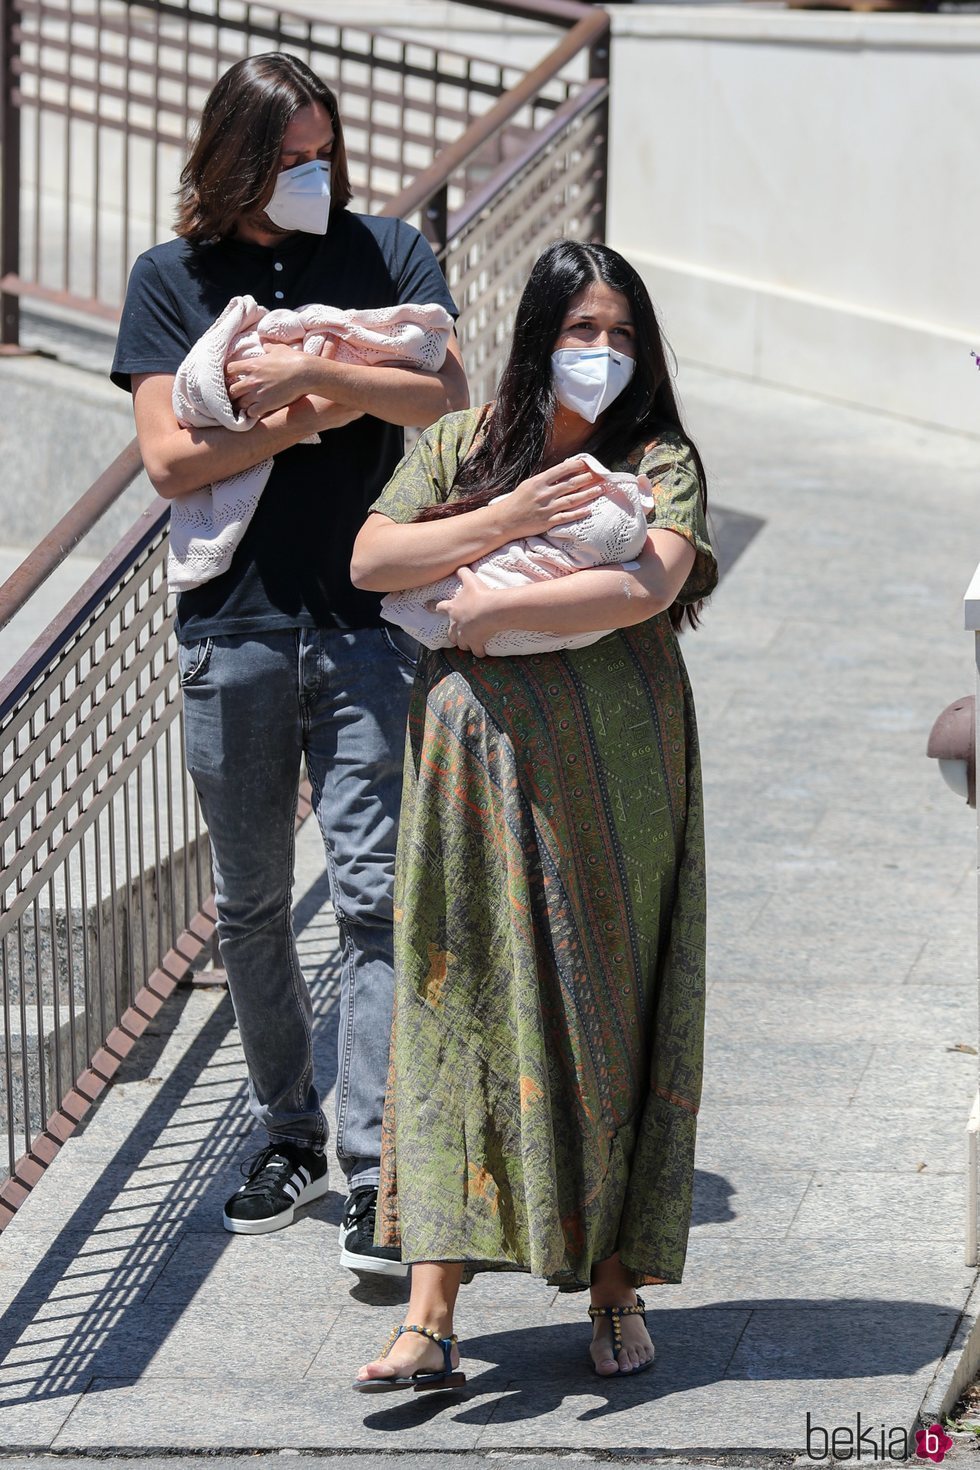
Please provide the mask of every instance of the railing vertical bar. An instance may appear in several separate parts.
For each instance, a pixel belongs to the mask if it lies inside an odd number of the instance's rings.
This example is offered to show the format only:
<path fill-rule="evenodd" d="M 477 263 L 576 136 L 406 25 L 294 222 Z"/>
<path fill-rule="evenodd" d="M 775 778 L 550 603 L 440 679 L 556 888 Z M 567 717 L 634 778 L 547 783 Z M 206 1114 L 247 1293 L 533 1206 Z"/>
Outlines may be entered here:
<path fill-rule="evenodd" d="M 376 75 L 375 36 L 373 31 L 370 36 L 367 53 L 369 58 L 368 85 L 366 104 L 365 135 L 370 138 L 375 115 L 377 98 Z M 369 211 L 374 209 L 375 201 L 374 181 L 375 177 L 375 157 L 369 146 L 367 151 L 366 168 L 367 206 Z"/>
<path fill-rule="evenodd" d="M 191 901 L 190 846 L 191 842 L 190 827 L 190 820 L 183 732 L 183 721 L 182 716 L 177 723 L 177 737 L 180 777 L 181 812 L 183 841 L 184 896 L 183 911 L 183 928 L 187 929 L 190 924 L 191 915 L 200 905 L 200 882 L 194 897 L 194 906 L 192 911 Z M 199 869 L 199 860 L 196 865 Z"/>
<path fill-rule="evenodd" d="M 19 45 L 15 32 L 16 12 L 15 0 L 0 0 L 0 83 L 2 87 L 0 136 L 4 140 L 0 155 L 0 278 L 20 275 L 21 232 L 20 227 L 22 154 L 21 107 L 15 99 L 15 64 L 19 57 Z M 0 344 L 16 347 L 19 341 L 20 308 L 18 296 L 12 292 L 1 292 L 0 297 Z"/>
<path fill-rule="evenodd" d="M 69 1036 L 73 1077 L 80 1068 L 78 1044 L 75 984 L 73 908 L 70 857 L 70 852 L 64 863 L 65 928 L 66 979 L 69 1022 Z"/>
<path fill-rule="evenodd" d="M 122 790 L 123 833 L 125 874 L 125 900 L 126 960 L 129 977 L 131 997 L 136 994 L 147 977 L 137 975 L 134 929 L 133 895 L 134 877 L 132 861 L 131 820 L 130 814 L 131 784 L 127 781 Z"/>
<path fill-rule="evenodd" d="M 77 848 L 79 864 L 79 924 L 81 932 L 82 950 L 85 1045 L 86 1059 L 90 1059 L 96 1048 L 93 1038 L 93 1029 L 94 1020 L 92 998 L 92 959 L 89 926 L 87 842 L 83 837 Z"/>
<path fill-rule="evenodd" d="M 154 844 L 154 859 L 157 945 L 156 950 L 156 964 L 160 966 L 164 952 L 163 939 L 163 898 L 160 831 L 159 758 L 159 747 L 155 744 L 151 749 L 150 760 L 152 784 L 152 809 Z"/>
<path fill-rule="evenodd" d="M 168 907 L 170 923 L 167 948 L 171 948 L 176 942 L 178 933 L 177 922 L 177 906 L 175 860 L 177 849 L 175 841 L 174 812 L 172 727 L 168 722 L 164 737 L 164 754 L 166 802 L 169 906 Z"/>
<path fill-rule="evenodd" d="M 139 869 L 141 873 L 145 870 L 146 856 L 143 788 L 146 760 L 142 759 L 137 766 L 134 778 L 135 782 L 137 813 L 137 844 Z M 146 979 L 150 973 L 147 925 L 146 916 L 146 896 L 142 883 L 139 888 L 140 928 L 143 969 L 142 976 L 142 983 L 146 984 Z"/>
<path fill-rule="evenodd" d="M 101 822 L 101 814 L 93 823 L 91 829 L 93 844 L 93 861 L 95 892 L 95 902 L 96 964 L 99 1010 L 100 1037 L 104 1038 L 109 1030 L 106 989 L 106 969 L 104 937 L 104 910 Z"/>
<path fill-rule="evenodd" d="M 153 129 L 156 136 L 151 146 L 151 208 L 150 212 L 151 230 L 151 241 L 155 242 L 159 236 L 159 216 L 160 126 L 160 58 L 161 36 L 161 13 L 157 10 L 155 16 L 153 51 L 154 82 L 153 89 L 154 104 L 153 113 Z"/>
<path fill-rule="evenodd" d="M 41 220 L 41 163 L 43 156 L 42 140 L 43 100 L 43 81 L 38 73 L 36 95 L 36 107 L 34 121 L 34 154 L 33 161 L 35 186 L 33 216 L 33 272 L 35 280 L 41 281 L 42 277 L 41 241 L 42 237 Z M 37 42 L 39 57 L 41 49 L 40 36 Z"/>
<path fill-rule="evenodd" d="M 92 248 L 90 271 L 90 293 L 93 299 L 100 298 L 101 190 L 102 87 L 102 54 L 96 56 L 94 64 L 92 141 L 93 173 Z M 102 30 L 102 10 L 103 0 L 95 0 L 95 22 L 98 35 Z"/>
<path fill-rule="evenodd" d="M 126 67 L 123 103 L 125 123 L 122 134 L 122 229 L 119 289 L 121 296 L 125 293 L 130 255 L 130 177 L 131 161 L 129 124 L 131 120 L 131 109 L 132 101 L 129 69 Z M 123 53 L 127 58 L 130 54 L 131 34 L 131 10 L 128 4 L 124 9 L 123 44 Z"/>
<path fill-rule="evenodd" d="M 48 884 L 48 920 L 51 963 L 51 990 L 54 1044 L 54 1106 L 60 1106 L 65 1091 L 62 1062 L 61 973 L 57 932 L 56 886 L 53 875 Z"/>
<path fill-rule="evenodd" d="M 26 995 L 25 954 L 23 926 L 23 915 L 17 922 L 18 996 L 21 1032 L 21 1074 L 23 1098 L 23 1112 L 25 1147 L 25 1153 L 29 1149 L 31 1140 L 31 1098 Z"/>
<path fill-rule="evenodd" d="M 16 1158 L 15 1137 L 15 1113 L 13 1079 L 13 1071 L 14 1061 L 11 1022 L 11 979 L 8 952 L 9 934 L 4 933 L 0 942 L 0 954 L 2 954 L 2 963 L 4 1034 L 4 1077 L 6 1101 L 8 1148 L 8 1174 L 13 1174 Z"/>
<path fill-rule="evenodd" d="M 39 899 L 36 895 L 32 904 L 34 947 L 35 1004 L 37 1026 L 38 1085 L 39 1107 L 39 1116 L 42 1121 L 48 1116 L 47 1097 L 46 1060 L 45 1054 L 46 1030 L 44 1022 L 44 991 L 41 960 L 41 944 L 42 940 Z M 52 1042 L 57 1053 L 59 1039 L 56 1026 Z"/>
<path fill-rule="evenodd" d="M 71 256 L 71 221 L 72 205 L 71 182 L 73 77 L 72 67 L 73 17 L 69 9 L 66 19 L 66 39 L 64 65 L 65 83 L 65 101 L 63 147 L 63 210 L 62 289 L 68 292 L 71 288 L 70 274 Z M 38 178 L 40 185 L 40 159 Z"/>
<path fill-rule="evenodd" d="M 114 795 L 109 801 L 105 810 L 108 841 L 108 863 L 109 879 L 108 888 L 110 912 L 111 956 L 111 970 L 115 978 L 113 988 L 113 1010 L 112 1017 L 114 1025 L 124 1007 L 121 1003 L 119 970 L 121 951 L 119 941 L 117 911 L 117 880 L 115 830 L 115 813 L 116 799 Z"/>

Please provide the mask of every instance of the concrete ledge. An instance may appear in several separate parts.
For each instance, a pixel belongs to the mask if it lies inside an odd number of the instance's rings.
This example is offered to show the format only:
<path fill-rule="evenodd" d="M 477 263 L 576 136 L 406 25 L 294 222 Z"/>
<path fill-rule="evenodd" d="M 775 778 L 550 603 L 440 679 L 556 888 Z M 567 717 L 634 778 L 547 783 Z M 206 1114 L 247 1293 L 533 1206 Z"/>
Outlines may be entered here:
<path fill-rule="evenodd" d="M 130 397 L 99 376 L 43 356 L 0 358 L 0 386 L 5 410 L 0 422 L 0 457 L 4 468 L 0 486 L 0 519 L 4 528 L 4 545 L 29 550 L 43 537 L 135 435 Z M 146 477 L 141 474 L 83 543 L 86 554 L 100 557 L 108 553 L 155 495 Z"/>
<path fill-rule="evenodd" d="M 980 1377 L 980 1279 L 973 1288 L 945 1353 L 919 1411 L 919 1421 L 924 1427 L 937 1422 L 942 1423 L 970 1383 Z"/>
<path fill-rule="evenodd" d="M 619 239 L 616 244 L 642 274 L 658 307 L 667 337 L 683 359 L 781 387 L 811 393 L 845 403 L 855 403 L 934 426 L 980 436 L 980 381 L 969 355 L 977 337 L 862 307 L 652 255 Z"/>

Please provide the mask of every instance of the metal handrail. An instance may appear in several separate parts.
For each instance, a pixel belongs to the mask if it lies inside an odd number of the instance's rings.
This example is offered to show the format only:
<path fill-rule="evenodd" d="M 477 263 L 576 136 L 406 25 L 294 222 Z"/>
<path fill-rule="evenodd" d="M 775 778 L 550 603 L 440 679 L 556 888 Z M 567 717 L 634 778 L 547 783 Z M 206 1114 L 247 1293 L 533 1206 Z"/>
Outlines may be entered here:
<path fill-rule="evenodd" d="M 106 512 L 135 480 L 143 467 L 137 440 L 134 438 L 0 587 L 0 632 L 11 621 Z"/>
<path fill-rule="evenodd" d="M 412 216 L 429 204 L 440 191 L 445 190 L 451 177 L 467 162 L 490 137 L 509 121 L 550 81 L 574 58 L 585 50 L 592 51 L 610 32 L 610 20 L 606 11 L 588 6 L 574 6 L 577 11 L 585 12 L 559 44 L 531 71 L 484 115 L 476 120 L 456 141 L 443 149 L 433 163 L 383 208 L 381 214 L 404 218 Z M 445 240 L 437 237 L 433 243 L 444 246 Z M 431 228 L 425 231 L 432 238 Z"/>
<path fill-rule="evenodd" d="M 494 202 L 528 166 L 534 156 L 549 146 L 553 139 L 557 138 L 573 119 L 595 107 L 602 99 L 607 90 L 607 85 L 603 80 L 595 79 L 585 84 L 576 95 L 556 111 L 551 119 L 515 157 L 504 164 L 477 190 L 467 197 L 460 209 L 449 216 L 447 233 L 449 240 L 464 232 L 477 217 L 490 207 Z"/>

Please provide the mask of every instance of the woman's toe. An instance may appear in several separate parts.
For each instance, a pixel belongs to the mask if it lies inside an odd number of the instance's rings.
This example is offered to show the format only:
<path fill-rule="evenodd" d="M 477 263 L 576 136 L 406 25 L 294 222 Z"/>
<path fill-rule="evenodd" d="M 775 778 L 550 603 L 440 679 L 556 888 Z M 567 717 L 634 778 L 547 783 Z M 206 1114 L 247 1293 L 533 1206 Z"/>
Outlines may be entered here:
<path fill-rule="evenodd" d="M 358 1371 L 356 1376 L 358 1381 L 365 1381 L 374 1378 L 389 1376 L 385 1366 L 379 1359 L 362 1366 Z"/>

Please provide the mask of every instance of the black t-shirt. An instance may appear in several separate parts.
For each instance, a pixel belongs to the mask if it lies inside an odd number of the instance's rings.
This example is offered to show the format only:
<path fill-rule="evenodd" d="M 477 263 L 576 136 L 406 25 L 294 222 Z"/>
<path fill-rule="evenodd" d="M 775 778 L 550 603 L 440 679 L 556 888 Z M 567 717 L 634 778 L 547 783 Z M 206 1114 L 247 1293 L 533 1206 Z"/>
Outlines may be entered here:
<path fill-rule="evenodd" d="M 430 246 L 415 229 L 398 220 L 337 211 L 325 236 L 300 233 L 271 248 L 231 239 L 200 246 L 175 238 L 138 257 L 131 274 L 110 377 L 128 391 L 133 373 L 175 373 L 186 354 L 234 296 L 248 294 L 269 309 L 323 303 L 342 309 L 383 307 L 410 302 L 443 305 L 456 316 L 456 308 Z M 302 627 L 356 628 L 380 625 L 379 595 L 354 589 L 348 576 L 353 542 L 370 506 L 390 477 L 404 450 L 403 429 L 366 415 L 347 426 L 322 433 L 320 445 L 296 445 L 278 454 L 255 513 L 226 573 L 178 597 L 178 636 L 184 643 L 206 636 Z"/>

